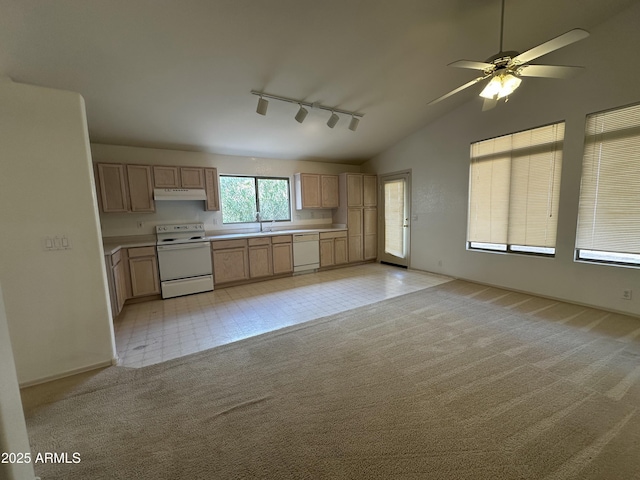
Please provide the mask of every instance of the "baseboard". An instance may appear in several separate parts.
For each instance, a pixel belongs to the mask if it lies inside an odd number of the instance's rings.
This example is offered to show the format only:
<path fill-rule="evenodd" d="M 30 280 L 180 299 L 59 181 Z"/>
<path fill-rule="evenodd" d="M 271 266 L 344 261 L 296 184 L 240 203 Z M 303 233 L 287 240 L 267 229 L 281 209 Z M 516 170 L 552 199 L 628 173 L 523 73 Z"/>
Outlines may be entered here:
<path fill-rule="evenodd" d="M 545 295 L 524 290 L 517 289 L 495 284 L 469 279 L 462 277 L 455 277 L 448 275 L 416 269 L 409 269 L 437 275 L 447 276 L 455 280 L 460 280 L 468 282 L 509 291 L 516 293 L 520 293 L 547 299 L 594 309 L 635 318 L 640 318 L 637 314 L 631 313 L 606 307 L 566 299 L 549 295 Z"/>
<path fill-rule="evenodd" d="M 63 378 L 98 369 L 112 366 L 117 364 L 117 358 L 113 358 L 109 360 L 67 371 L 62 373 L 44 377 L 38 379 L 20 383 L 19 386 L 21 389 L 45 383 Z"/>

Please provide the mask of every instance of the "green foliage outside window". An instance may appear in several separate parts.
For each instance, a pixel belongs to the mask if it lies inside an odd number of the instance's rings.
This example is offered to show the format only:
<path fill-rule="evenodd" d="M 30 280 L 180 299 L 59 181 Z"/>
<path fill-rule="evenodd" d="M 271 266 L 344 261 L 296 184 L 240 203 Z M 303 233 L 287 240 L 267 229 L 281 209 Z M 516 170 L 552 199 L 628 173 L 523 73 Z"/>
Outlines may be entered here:
<path fill-rule="evenodd" d="M 220 176 L 220 193 L 223 223 L 250 223 L 256 221 L 256 213 L 260 212 L 261 221 L 290 221 L 289 180 L 285 178 L 244 177 L 230 176 Z"/>

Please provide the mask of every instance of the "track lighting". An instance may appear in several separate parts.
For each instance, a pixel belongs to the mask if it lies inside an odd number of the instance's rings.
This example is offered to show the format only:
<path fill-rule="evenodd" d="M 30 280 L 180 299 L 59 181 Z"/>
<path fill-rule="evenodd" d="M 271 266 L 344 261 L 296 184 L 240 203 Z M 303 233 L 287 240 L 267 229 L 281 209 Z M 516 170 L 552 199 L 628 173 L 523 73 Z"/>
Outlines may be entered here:
<path fill-rule="evenodd" d="M 301 105 L 300 106 L 300 107 L 296 115 L 295 114 L 295 119 L 298 123 L 302 123 L 305 119 L 308 114 L 308 110 L 306 109 Z"/>
<path fill-rule="evenodd" d="M 257 107 L 256 112 L 261 115 L 266 115 L 269 101 L 265 100 L 262 96 L 260 96 Z"/>
<path fill-rule="evenodd" d="M 351 120 L 348 127 L 350 131 L 356 131 L 357 128 L 360 120 L 358 117 L 352 116 Z"/>
<path fill-rule="evenodd" d="M 334 128 L 336 124 L 337 124 L 339 120 L 339 116 L 332 111 L 332 115 L 331 116 L 327 122 L 327 126 L 330 128 Z"/>
<path fill-rule="evenodd" d="M 333 129 L 340 119 L 339 114 L 352 116 L 348 128 L 352 131 L 356 131 L 360 121 L 364 114 L 348 111 L 326 106 L 316 103 L 311 103 L 284 97 L 277 96 L 255 91 L 250 93 L 259 97 L 258 106 L 256 112 L 261 115 L 266 115 L 268 102 L 265 98 L 291 103 L 297 104 L 299 108 L 294 118 L 297 122 L 302 123 L 308 115 L 309 111 L 306 107 L 324 110 L 331 112 L 331 116 L 327 122 L 328 127 Z"/>

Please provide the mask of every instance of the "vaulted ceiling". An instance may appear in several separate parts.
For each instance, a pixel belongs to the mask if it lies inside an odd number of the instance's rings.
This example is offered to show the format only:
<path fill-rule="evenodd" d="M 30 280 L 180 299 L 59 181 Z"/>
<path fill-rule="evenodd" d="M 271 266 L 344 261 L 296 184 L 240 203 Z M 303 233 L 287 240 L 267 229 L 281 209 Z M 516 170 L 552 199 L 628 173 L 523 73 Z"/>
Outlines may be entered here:
<path fill-rule="evenodd" d="M 476 77 L 476 72 L 445 67 L 457 59 L 484 60 L 499 51 L 500 0 L 29 0 L 0 0 L 0 73 L 20 82 L 80 92 L 85 97 L 90 135 L 92 142 L 191 150 L 251 156 L 357 163 L 368 159 L 462 103 L 477 100 L 477 87 L 435 105 L 427 106 L 427 102 Z M 521 52 L 578 26 L 589 30 L 637 1 L 632 0 L 506 0 L 504 48 Z M 302 125 L 293 120 L 298 106 L 271 100 L 266 117 L 256 114 L 257 98 L 250 94 L 251 89 L 365 114 L 356 133 L 347 129 L 349 118 L 343 117 L 334 129 L 326 127 L 329 112 L 313 109 Z M 571 50 L 588 48 L 588 39 L 565 48 L 570 59 Z"/>

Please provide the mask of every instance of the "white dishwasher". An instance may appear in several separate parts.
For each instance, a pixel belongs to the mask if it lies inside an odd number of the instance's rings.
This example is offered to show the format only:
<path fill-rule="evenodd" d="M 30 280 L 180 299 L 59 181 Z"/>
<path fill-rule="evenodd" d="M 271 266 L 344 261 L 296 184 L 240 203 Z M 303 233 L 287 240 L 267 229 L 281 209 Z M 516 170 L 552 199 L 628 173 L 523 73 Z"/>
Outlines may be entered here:
<path fill-rule="evenodd" d="M 319 268 L 319 233 L 301 233 L 293 234 L 293 253 L 294 273 L 309 271 L 314 270 Z"/>

